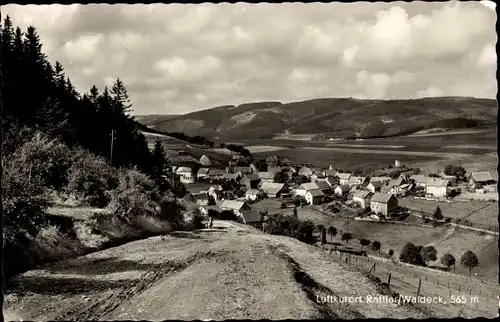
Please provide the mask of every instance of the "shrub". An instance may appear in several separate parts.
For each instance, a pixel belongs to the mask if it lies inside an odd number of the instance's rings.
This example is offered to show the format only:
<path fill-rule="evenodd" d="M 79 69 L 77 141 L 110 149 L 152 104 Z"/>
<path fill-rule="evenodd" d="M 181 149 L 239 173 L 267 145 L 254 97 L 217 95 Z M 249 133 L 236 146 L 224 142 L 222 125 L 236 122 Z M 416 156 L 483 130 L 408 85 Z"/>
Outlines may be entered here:
<path fill-rule="evenodd" d="M 369 245 L 370 244 L 370 240 L 364 239 L 359 239 L 360 244 L 363 250 L 364 247 Z"/>
<path fill-rule="evenodd" d="M 158 214 L 159 207 L 158 206 L 159 192 L 154 182 L 144 174 L 135 170 L 121 170 L 120 174 L 118 187 L 109 193 L 111 197 L 111 201 L 108 207 L 120 217 L 127 220 L 130 220 L 140 215 L 147 215 L 154 216 Z"/>
<path fill-rule="evenodd" d="M 380 242 L 375 240 L 375 241 L 372 242 L 372 249 L 380 252 L 381 247 L 381 243 Z"/>
<path fill-rule="evenodd" d="M 178 230 L 182 229 L 183 224 L 184 220 L 183 211 L 184 211 L 184 207 L 178 203 L 174 196 L 164 196 L 159 203 L 159 211 L 158 216 L 163 220 L 169 222 L 173 230 Z"/>
<path fill-rule="evenodd" d="M 119 182 L 118 177 L 118 171 L 109 164 L 104 158 L 93 155 L 86 151 L 81 150 L 77 152 L 74 162 L 68 171 L 68 182 L 67 189 L 69 193 L 74 195 L 84 203 L 90 206 L 100 207 L 104 207 L 109 204 L 110 199 L 106 192 L 117 188 Z"/>
<path fill-rule="evenodd" d="M 37 132 L 30 140 L 26 142 L 16 150 L 14 152 L 11 160 L 19 167 L 25 167 L 32 176 L 36 173 L 40 178 L 44 186 L 58 190 L 67 184 L 68 180 L 67 175 L 68 170 L 73 162 L 73 151 L 62 143 L 55 139 L 51 139 L 43 133 Z"/>
<path fill-rule="evenodd" d="M 270 234 L 287 236 L 295 238 L 303 242 L 310 243 L 316 242 L 313 233 L 316 227 L 313 222 L 309 220 L 301 220 L 292 216 L 285 216 L 281 214 L 277 214 L 271 222 L 268 230 Z"/>

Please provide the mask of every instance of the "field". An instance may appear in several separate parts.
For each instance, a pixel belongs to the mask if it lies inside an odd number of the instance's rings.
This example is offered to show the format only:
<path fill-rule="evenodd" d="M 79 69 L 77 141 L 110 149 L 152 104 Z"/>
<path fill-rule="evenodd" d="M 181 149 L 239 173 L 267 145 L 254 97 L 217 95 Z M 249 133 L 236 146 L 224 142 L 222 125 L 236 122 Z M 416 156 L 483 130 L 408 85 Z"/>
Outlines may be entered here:
<path fill-rule="evenodd" d="M 450 203 L 409 198 L 399 198 L 399 204 L 417 212 L 423 211 L 428 214 L 432 214 L 438 205 L 442 212 L 443 216 L 453 218 L 466 219 L 472 222 L 475 227 L 493 231 L 495 226 L 498 230 L 498 204 L 495 202 L 473 201 L 457 201 Z"/>
<path fill-rule="evenodd" d="M 321 224 L 327 227 L 331 226 L 336 227 L 339 232 L 335 241 L 341 243 L 340 236 L 347 231 L 353 235 L 353 239 L 348 244 L 352 246 L 359 246 L 358 239 L 363 238 L 371 240 L 378 240 L 381 244 L 381 251 L 386 253 L 389 249 L 393 249 L 395 258 L 399 258 L 399 253 L 407 242 L 425 246 L 431 244 L 437 249 L 438 258 L 447 252 L 452 253 L 459 261 L 462 254 L 467 250 L 473 250 L 479 258 L 479 267 L 474 270 L 479 278 L 494 280 L 498 279 L 497 246 L 497 240 L 488 235 L 475 231 L 451 227 L 439 227 L 435 228 L 373 222 L 366 222 L 349 219 L 345 210 L 336 215 L 326 215 L 310 206 L 298 208 L 298 215 L 300 219 L 311 219 L 316 225 Z M 286 214 L 292 214 L 293 209 L 279 209 L 279 203 L 268 213 L 279 212 Z M 468 270 L 457 264 L 456 273 L 468 275 Z M 256 204 L 256 207 L 262 207 L 267 204 L 272 205 L 268 200 L 265 204 Z"/>

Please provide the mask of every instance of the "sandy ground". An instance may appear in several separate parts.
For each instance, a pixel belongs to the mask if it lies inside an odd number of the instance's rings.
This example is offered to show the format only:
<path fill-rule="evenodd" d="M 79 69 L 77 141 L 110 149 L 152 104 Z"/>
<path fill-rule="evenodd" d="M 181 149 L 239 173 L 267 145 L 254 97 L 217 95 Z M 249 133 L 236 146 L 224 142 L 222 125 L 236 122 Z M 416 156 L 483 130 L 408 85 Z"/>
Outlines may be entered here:
<path fill-rule="evenodd" d="M 316 247 L 303 244 L 292 238 L 265 235 L 250 227 L 240 224 L 216 221 L 213 229 L 205 229 L 191 233 L 173 233 L 169 236 L 162 236 L 134 242 L 67 261 L 51 264 L 15 277 L 7 287 L 4 311 L 5 320 L 113 320 L 120 319 L 135 320 L 196 319 L 270 319 L 331 318 L 348 319 L 368 317 L 373 318 L 427 318 L 434 315 L 420 305 L 409 305 L 399 306 L 393 303 L 367 303 L 367 296 L 380 296 L 381 289 L 366 278 L 358 268 L 327 255 L 326 251 Z M 360 297 L 361 303 L 318 303 L 317 299 L 326 295 Z"/>

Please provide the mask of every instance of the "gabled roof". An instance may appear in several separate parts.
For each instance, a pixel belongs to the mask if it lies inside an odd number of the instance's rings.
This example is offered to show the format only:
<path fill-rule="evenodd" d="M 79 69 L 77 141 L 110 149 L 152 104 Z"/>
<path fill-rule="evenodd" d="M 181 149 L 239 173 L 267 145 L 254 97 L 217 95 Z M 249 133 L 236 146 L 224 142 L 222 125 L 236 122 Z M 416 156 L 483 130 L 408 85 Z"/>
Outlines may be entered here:
<path fill-rule="evenodd" d="M 436 187 L 446 187 L 451 184 L 449 180 L 445 180 L 438 178 L 429 178 L 429 179 L 427 182 L 427 186 Z"/>
<path fill-rule="evenodd" d="M 471 176 L 476 182 L 483 182 L 492 181 L 494 180 L 490 173 L 488 172 L 473 172 L 472 171 Z"/>
<path fill-rule="evenodd" d="M 204 174 L 206 175 L 209 171 L 211 169 L 207 168 L 201 168 L 198 170 L 198 174 Z"/>
<path fill-rule="evenodd" d="M 386 176 L 380 176 L 378 177 L 371 177 L 370 180 L 370 184 L 373 181 L 380 181 L 378 182 L 390 181 L 391 179 L 390 177 Z"/>
<path fill-rule="evenodd" d="M 214 185 L 210 187 L 209 190 L 212 189 L 210 190 L 218 191 L 222 191 L 223 189 L 224 188 L 220 185 Z"/>
<path fill-rule="evenodd" d="M 350 180 L 348 179 L 352 176 L 351 175 L 350 173 L 338 173 L 337 171 L 336 175 L 339 179 L 344 180 Z"/>
<path fill-rule="evenodd" d="M 381 181 L 370 181 L 369 185 L 371 185 L 375 188 L 379 188 L 383 185 Z"/>
<path fill-rule="evenodd" d="M 250 209 L 252 210 L 245 210 L 241 212 L 245 223 L 253 223 L 260 222 L 261 220 L 261 216 L 259 211 L 255 209 Z"/>
<path fill-rule="evenodd" d="M 230 200 L 224 200 L 220 206 L 222 208 L 237 210 L 239 210 L 244 207 L 245 203 L 244 201 Z"/>
<path fill-rule="evenodd" d="M 223 175 L 224 180 L 225 179 L 232 180 L 236 180 L 239 176 L 239 174 L 237 173 L 227 174 L 227 173 Z"/>
<path fill-rule="evenodd" d="M 269 162 L 274 162 L 279 160 L 277 156 L 270 156 L 266 158 L 266 161 Z"/>
<path fill-rule="evenodd" d="M 266 193 L 272 194 L 276 194 L 281 191 L 284 187 L 285 185 L 282 183 L 276 183 L 264 182 L 260 188 L 262 190 Z"/>
<path fill-rule="evenodd" d="M 428 178 L 424 175 L 413 175 L 409 178 L 411 179 L 415 181 L 415 182 L 422 183 L 426 183 Z"/>
<path fill-rule="evenodd" d="M 313 174 L 313 170 L 311 168 L 304 166 L 303 166 L 299 169 L 299 173 L 302 174 Z"/>
<path fill-rule="evenodd" d="M 247 173 L 251 171 L 250 167 L 248 166 L 235 166 L 237 167 L 233 167 L 233 171 L 236 172 L 240 171 L 244 173 Z"/>
<path fill-rule="evenodd" d="M 320 180 L 318 181 L 313 182 L 319 187 L 317 188 L 323 189 L 321 190 L 331 189 L 330 183 L 329 185 L 328 182 L 323 180 Z"/>
<path fill-rule="evenodd" d="M 274 179 L 274 173 L 266 172 L 259 172 L 258 175 L 260 179 Z"/>
<path fill-rule="evenodd" d="M 347 192 L 351 189 L 349 185 L 338 185 L 335 189 L 335 190 L 340 189 L 341 189 L 342 192 Z"/>
<path fill-rule="evenodd" d="M 322 174 L 324 171 L 320 168 L 315 167 L 315 168 L 312 169 L 312 171 L 316 174 Z"/>
<path fill-rule="evenodd" d="M 361 183 L 365 181 L 366 179 L 366 177 L 354 176 L 350 176 L 348 180 L 351 183 Z"/>
<path fill-rule="evenodd" d="M 283 164 L 287 164 L 291 163 L 290 160 L 289 160 L 286 158 L 281 161 Z"/>
<path fill-rule="evenodd" d="M 202 157 L 200 157 L 200 162 L 204 161 L 205 162 L 210 162 L 210 158 L 205 155 L 202 155 Z"/>
<path fill-rule="evenodd" d="M 178 168 L 177 168 L 176 172 L 179 173 L 192 173 L 192 169 L 189 167 L 180 167 Z"/>
<path fill-rule="evenodd" d="M 227 171 L 222 169 L 210 169 L 210 170 L 208 174 L 209 176 L 216 175 L 222 175 L 227 174 Z"/>
<path fill-rule="evenodd" d="M 361 191 L 356 191 L 353 195 L 353 197 L 361 198 L 362 199 L 366 199 L 372 196 L 372 193 L 368 191 L 364 191 L 360 190 Z"/>
<path fill-rule="evenodd" d="M 324 172 L 326 176 L 335 176 L 336 172 L 335 170 L 325 169 L 327 170 L 323 170 L 323 172 Z"/>
<path fill-rule="evenodd" d="M 315 182 L 311 182 L 309 183 L 302 183 L 298 188 L 298 189 L 303 190 L 310 190 L 319 189 L 319 187 Z"/>
<path fill-rule="evenodd" d="M 308 190 L 307 193 L 312 195 L 313 197 L 324 196 L 323 191 L 322 193 L 321 189 L 311 189 L 313 190 Z"/>
<path fill-rule="evenodd" d="M 392 187 L 395 186 L 401 186 L 399 185 L 403 184 L 404 180 L 400 178 L 396 179 L 393 179 L 389 181 L 388 185 Z"/>
<path fill-rule="evenodd" d="M 376 193 L 372 196 L 371 201 L 371 202 L 388 203 L 391 198 L 395 198 L 394 195 L 390 194 Z"/>

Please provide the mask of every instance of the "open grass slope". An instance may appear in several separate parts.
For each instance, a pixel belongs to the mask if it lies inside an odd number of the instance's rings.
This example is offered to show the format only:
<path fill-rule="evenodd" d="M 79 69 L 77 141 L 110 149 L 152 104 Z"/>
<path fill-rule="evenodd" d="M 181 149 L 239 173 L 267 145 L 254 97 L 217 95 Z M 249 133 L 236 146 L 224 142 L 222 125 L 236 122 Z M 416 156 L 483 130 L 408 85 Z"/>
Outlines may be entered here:
<path fill-rule="evenodd" d="M 254 138 L 271 138 L 288 130 L 295 134 L 329 133 L 333 136 L 345 137 L 355 135 L 391 135 L 410 130 L 420 126 L 426 127 L 435 124 L 442 126 L 452 126 L 443 120 L 462 118 L 491 121 L 496 121 L 497 105 L 496 100 L 461 97 L 439 97 L 408 100 L 364 100 L 349 98 L 324 98 L 284 104 L 277 102 L 268 102 L 244 104 L 237 106 L 222 106 L 195 112 L 175 117 L 168 116 L 164 118 L 159 117 L 142 119 L 143 124 L 160 131 L 184 132 L 189 135 L 200 135 L 221 140 L 234 140 Z"/>
<path fill-rule="evenodd" d="M 250 227 L 230 222 L 215 221 L 214 229 L 205 229 L 191 233 L 173 233 L 169 236 L 157 237 L 130 243 L 75 259 L 45 266 L 18 276 L 8 290 L 4 306 L 4 314 L 7 320 L 114 320 L 119 319 L 140 320 L 189 319 L 270 319 L 331 318 L 348 319 L 368 317 L 375 318 L 427 318 L 434 315 L 425 308 L 417 305 L 398 306 L 390 303 L 317 303 L 317 296 L 358 296 L 364 298 L 381 294 L 380 288 L 353 266 L 335 259 L 319 248 L 301 243 L 292 238 L 266 235 Z"/>

